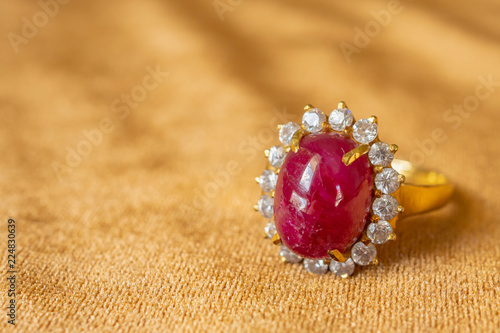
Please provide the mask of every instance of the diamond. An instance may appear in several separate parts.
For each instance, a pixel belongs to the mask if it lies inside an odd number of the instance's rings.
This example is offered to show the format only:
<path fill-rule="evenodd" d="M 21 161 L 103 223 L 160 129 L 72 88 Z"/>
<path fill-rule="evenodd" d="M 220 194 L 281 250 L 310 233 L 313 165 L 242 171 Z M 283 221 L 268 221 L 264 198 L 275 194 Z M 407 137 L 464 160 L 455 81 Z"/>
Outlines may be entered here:
<path fill-rule="evenodd" d="M 306 270 L 311 273 L 316 274 L 324 274 L 326 273 L 328 269 L 328 265 L 323 261 L 325 260 L 304 259 L 303 263 Z"/>
<path fill-rule="evenodd" d="M 380 165 L 384 167 L 388 166 L 392 161 L 394 157 L 394 153 L 391 152 L 389 144 L 381 142 L 377 142 L 372 145 L 368 154 L 370 161 L 373 165 Z"/>
<path fill-rule="evenodd" d="M 290 146 L 291 142 L 291 139 L 296 131 L 297 131 L 301 128 L 298 124 L 293 122 L 289 122 L 282 127 L 279 132 L 279 139 L 282 143 L 282 144 L 286 146 Z"/>
<path fill-rule="evenodd" d="M 383 220 L 389 220 L 395 217 L 398 213 L 398 209 L 399 203 L 394 197 L 390 195 L 384 194 L 379 198 L 375 199 L 372 206 L 373 213 Z"/>
<path fill-rule="evenodd" d="M 371 261 L 376 257 L 377 253 L 375 246 L 371 243 L 368 244 L 368 246 L 362 243 L 363 242 L 358 242 L 352 247 L 351 254 L 352 260 L 357 264 L 363 266 L 369 265 Z"/>
<path fill-rule="evenodd" d="M 391 168 L 384 168 L 381 173 L 377 174 L 375 178 L 375 185 L 377 189 L 381 191 L 385 194 L 390 194 L 395 192 L 399 187 L 400 183 L 398 178 L 399 174 L 398 172 Z"/>
<path fill-rule="evenodd" d="M 344 278 L 352 275 L 354 271 L 355 265 L 352 259 L 350 258 L 346 260 L 348 261 L 343 262 L 343 263 L 332 260 L 332 261 L 329 266 L 330 271 L 337 275 L 338 276 L 340 276 Z"/>
<path fill-rule="evenodd" d="M 268 157 L 270 164 L 275 168 L 280 168 L 284 161 L 286 156 L 286 152 L 284 147 L 279 145 L 278 145 L 271 147 L 269 151 L 269 159 Z"/>
<path fill-rule="evenodd" d="M 323 123 L 326 122 L 326 115 L 320 110 L 316 108 L 314 108 L 304 113 L 302 121 L 303 124 L 305 129 L 310 132 L 313 133 L 321 132 L 321 131 L 323 127 Z"/>
<path fill-rule="evenodd" d="M 303 259 L 299 256 L 292 252 L 287 248 L 284 246 L 281 247 L 280 255 L 284 261 L 286 261 L 292 263 L 298 263 L 302 261 Z"/>
<path fill-rule="evenodd" d="M 333 110 L 329 117 L 329 122 L 332 129 L 336 131 L 342 131 L 344 130 L 346 126 L 351 126 L 353 121 L 353 116 L 350 110 L 346 108 L 342 108 L 344 109 L 337 109 Z"/>
<path fill-rule="evenodd" d="M 264 229 L 265 233 L 267 238 L 271 238 L 276 234 L 276 230 L 275 225 L 273 220 L 269 220 Z"/>
<path fill-rule="evenodd" d="M 372 123 L 367 119 L 361 119 L 354 124 L 353 129 L 353 138 L 358 142 L 362 144 L 367 144 L 373 141 L 377 137 L 378 131 L 378 127 L 376 123 Z"/>
<path fill-rule="evenodd" d="M 259 183 L 261 188 L 264 192 L 268 193 L 274 190 L 275 190 L 277 180 L 277 176 L 274 171 L 270 170 L 264 170 L 264 171 L 259 178 Z"/>
<path fill-rule="evenodd" d="M 368 226 L 367 231 L 367 235 L 368 237 L 373 243 L 378 244 L 383 244 L 387 242 L 393 232 L 392 226 L 386 221 L 382 220 L 379 220 L 378 223 L 372 223 Z"/>
<path fill-rule="evenodd" d="M 274 203 L 274 199 L 272 198 L 268 195 L 263 195 L 259 201 L 258 202 L 258 207 L 261 214 L 266 218 L 271 218 L 273 215 Z"/>

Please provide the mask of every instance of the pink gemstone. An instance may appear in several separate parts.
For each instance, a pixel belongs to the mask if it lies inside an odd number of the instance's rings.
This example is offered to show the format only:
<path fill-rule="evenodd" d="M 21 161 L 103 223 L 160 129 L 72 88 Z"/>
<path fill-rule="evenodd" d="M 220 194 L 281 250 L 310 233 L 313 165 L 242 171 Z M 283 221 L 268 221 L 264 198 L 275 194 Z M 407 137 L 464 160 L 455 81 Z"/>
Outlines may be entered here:
<path fill-rule="evenodd" d="M 348 137 L 333 133 L 310 134 L 302 139 L 297 153 L 290 152 L 282 166 L 277 183 L 274 200 L 274 216 L 276 229 L 284 245 L 295 253 L 303 257 L 313 259 L 324 259 L 329 257 L 326 251 L 336 249 L 342 252 L 349 248 L 362 233 L 369 214 L 372 196 L 372 178 L 370 165 L 367 156 L 363 156 L 347 167 L 342 161 L 343 155 L 357 147 L 356 143 Z"/>

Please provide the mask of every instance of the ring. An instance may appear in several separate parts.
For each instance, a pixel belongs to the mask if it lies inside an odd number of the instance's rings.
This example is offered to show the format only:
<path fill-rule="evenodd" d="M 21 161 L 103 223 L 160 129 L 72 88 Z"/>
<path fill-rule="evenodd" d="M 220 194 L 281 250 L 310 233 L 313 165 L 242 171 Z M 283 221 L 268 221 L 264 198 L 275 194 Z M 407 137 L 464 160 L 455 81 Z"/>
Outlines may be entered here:
<path fill-rule="evenodd" d="M 443 174 L 419 168 L 408 161 L 393 159 L 399 146 L 379 141 L 378 119 L 374 116 L 356 121 L 345 102 L 340 102 L 328 117 L 320 110 L 309 104 L 305 107 L 301 125 L 293 122 L 278 126 L 281 145 L 277 145 L 264 152 L 268 160 L 266 169 L 256 180 L 262 190 L 262 196 L 254 208 L 268 221 L 264 229 L 266 237 L 276 245 L 280 245 L 280 255 L 283 261 L 293 263 L 302 263 L 309 273 L 322 274 L 329 270 L 343 279 L 352 275 L 356 266 L 378 265 L 376 247 L 396 238 L 396 222 L 401 218 L 430 211 L 444 206 L 453 192 L 453 186 Z"/>

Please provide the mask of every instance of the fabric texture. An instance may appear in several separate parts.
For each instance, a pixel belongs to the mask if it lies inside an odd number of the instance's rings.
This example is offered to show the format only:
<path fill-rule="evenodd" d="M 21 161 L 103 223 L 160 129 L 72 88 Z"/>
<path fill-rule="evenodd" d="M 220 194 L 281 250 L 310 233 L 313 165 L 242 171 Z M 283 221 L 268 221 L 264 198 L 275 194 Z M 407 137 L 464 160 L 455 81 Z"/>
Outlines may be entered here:
<path fill-rule="evenodd" d="M 0 165 L 2 270 L 1 308 L 7 308 L 7 221 L 10 216 L 17 221 L 17 326 L 8 325 L 6 313 L 0 316 L 1 332 L 205 332 L 353 332 L 491 332 L 500 330 L 500 197 L 498 127 L 500 123 L 500 36 L 497 1 L 313 1 L 99 1 L 3 1 L 0 12 L 0 93 L 2 161 Z M 261 193 L 254 180 L 265 168 L 264 150 L 278 143 L 276 124 L 301 120 L 303 106 L 309 102 L 329 113 L 343 99 L 358 119 L 378 115 L 381 139 L 400 146 L 397 156 L 445 172 L 457 186 L 450 204 L 441 210 L 399 222 L 396 241 L 379 247 L 379 265 L 358 270 L 351 279 L 307 274 L 302 266 L 281 263 L 278 248 L 262 237 L 266 220 L 252 210 Z"/>

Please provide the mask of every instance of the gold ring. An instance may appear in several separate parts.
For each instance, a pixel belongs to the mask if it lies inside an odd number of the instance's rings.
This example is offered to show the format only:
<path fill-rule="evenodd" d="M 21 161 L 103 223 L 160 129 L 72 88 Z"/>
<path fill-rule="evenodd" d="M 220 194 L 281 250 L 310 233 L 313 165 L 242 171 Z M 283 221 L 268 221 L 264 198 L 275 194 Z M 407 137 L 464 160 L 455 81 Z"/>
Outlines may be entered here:
<path fill-rule="evenodd" d="M 453 191 L 453 186 L 443 174 L 420 168 L 406 161 L 394 159 L 399 146 L 380 141 L 377 116 L 373 116 L 356 121 L 345 102 L 340 102 L 328 116 L 319 109 L 307 104 L 301 125 L 291 122 L 278 126 L 280 144 L 264 151 L 268 161 L 266 169 L 256 180 L 262 190 L 261 198 L 253 208 L 268 220 L 264 230 L 266 236 L 276 245 L 280 245 L 280 256 L 284 262 L 302 263 L 309 273 L 322 274 L 328 271 L 345 278 L 352 275 L 356 267 L 378 264 L 377 247 L 391 240 L 396 240 L 396 222 L 401 218 L 437 209 L 446 204 Z"/>

